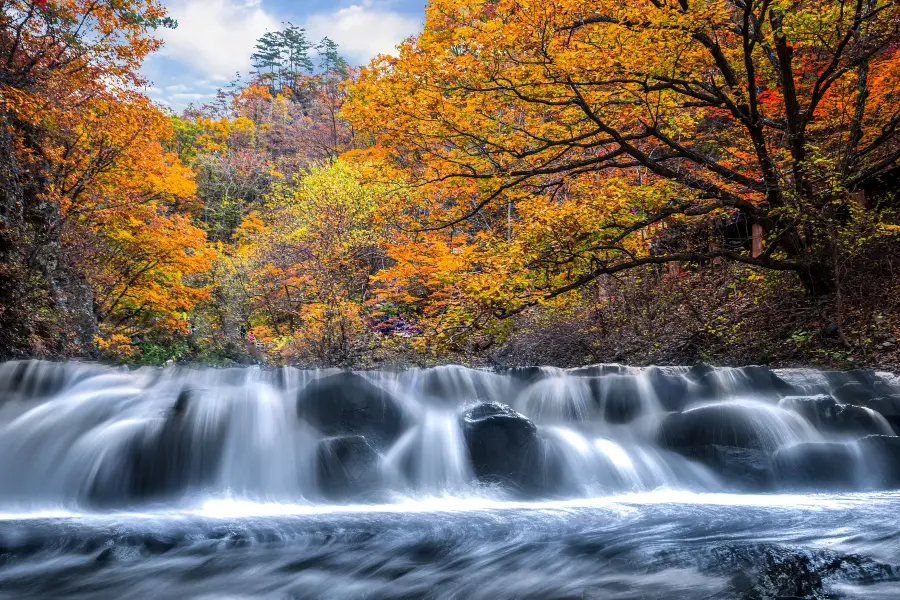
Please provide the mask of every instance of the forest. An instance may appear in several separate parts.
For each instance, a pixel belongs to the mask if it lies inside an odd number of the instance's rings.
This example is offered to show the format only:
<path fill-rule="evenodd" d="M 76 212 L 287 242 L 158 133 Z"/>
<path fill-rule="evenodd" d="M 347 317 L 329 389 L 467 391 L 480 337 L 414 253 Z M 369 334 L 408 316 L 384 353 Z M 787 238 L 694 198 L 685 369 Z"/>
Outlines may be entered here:
<path fill-rule="evenodd" d="M 453 362 L 473 365 L 704 364 L 900 366 L 900 5 L 892 0 L 556 0 L 430 0 L 421 33 L 366 65 L 349 64 L 334 41 L 313 39 L 290 22 L 260 38 L 251 59 L 254 69 L 220 91 L 214 101 L 176 113 L 150 100 L 140 65 L 161 47 L 160 30 L 178 26 L 157 0 L 0 0 L 0 358 L 75 358 L 141 365 L 180 363 L 372 367 Z"/>

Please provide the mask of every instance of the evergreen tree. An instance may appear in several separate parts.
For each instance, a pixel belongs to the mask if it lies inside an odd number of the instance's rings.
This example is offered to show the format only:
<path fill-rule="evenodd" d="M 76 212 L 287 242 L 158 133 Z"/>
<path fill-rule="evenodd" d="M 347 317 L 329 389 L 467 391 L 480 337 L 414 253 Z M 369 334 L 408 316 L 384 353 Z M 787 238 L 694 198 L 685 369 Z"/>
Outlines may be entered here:
<path fill-rule="evenodd" d="M 259 79 L 267 84 L 274 93 L 281 87 L 282 67 L 285 57 L 284 35 L 280 32 L 267 32 L 257 40 L 254 52 L 251 56 L 251 62 Z"/>

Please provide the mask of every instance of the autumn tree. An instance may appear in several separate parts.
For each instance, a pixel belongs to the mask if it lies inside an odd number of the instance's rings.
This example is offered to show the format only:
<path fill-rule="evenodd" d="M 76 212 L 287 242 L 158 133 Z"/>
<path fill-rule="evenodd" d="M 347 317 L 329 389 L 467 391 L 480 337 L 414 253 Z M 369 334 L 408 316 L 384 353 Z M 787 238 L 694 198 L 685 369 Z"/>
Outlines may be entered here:
<path fill-rule="evenodd" d="M 515 0 L 435 0 L 429 5 L 424 33 L 401 46 L 399 57 L 380 57 L 362 74 L 342 114 L 375 145 L 368 153 L 388 164 L 379 178 L 394 183 L 398 200 L 387 208 L 403 238 L 394 251 L 409 300 L 441 299 L 439 317 L 462 329 L 483 320 L 506 317 L 532 305 L 551 302 L 602 277 L 646 265 L 724 259 L 765 269 L 796 273 L 809 293 L 829 292 L 833 286 L 832 262 L 838 230 L 858 213 L 857 191 L 898 164 L 900 113 L 900 6 L 889 0 L 626 1 L 526 3 Z M 665 226 L 739 214 L 762 227 L 765 241 L 759 252 L 687 243 L 666 250 L 651 244 Z"/>
<path fill-rule="evenodd" d="M 308 364 L 329 365 L 350 363 L 366 351 L 371 332 L 368 320 L 375 309 L 370 304 L 374 297 L 369 276 L 383 267 L 386 258 L 382 250 L 381 227 L 376 217 L 379 187 L 363 185 L 360 169 L 342 161 L 337 162 L 317 164 L 274 187 L 261 207 L 247 218 L 236 233 L 235 245 L 223 249 L 223 256 L 216 271 L 219 281 L 217 294 L 225 301 L 221 304 L 240 307 L 241 319 L 258 338 L 265 341 L 284 358 Z"/>
<path fill-rule="evenodd" d="M 40 315 L 43 310 L 58 324 L 56 330 L 30 334 L 31 353 L 90 353 L 99 321 L 102 335 L 114 334 L 122 328 L 151 327 L 155 318 L 169 318 L 197 301 L 184 276 L 201 271 L 208 262 L 204 233 L 186 221 L 195 190 L 191 172 L 162 144 L 173 134 L 167 117 L 141 93 L 145 83 L 138 72 L 144 58 L 161 44 L 153 35 L 155 28 L 174 25 L 160 4 L 149 1 L 3 2 L 0 41 L 0 110 L 5 138 L 2 167 L 11 174 L 4 197 L 3 232 L 8 253 L 4 265 L 12 284 L 4 288 L 3 319 L 29 294 L 43 295 L 45 303 L 27 307 Z M 14 315 L 15 323 L 28 323 L 31 315 Z"/>

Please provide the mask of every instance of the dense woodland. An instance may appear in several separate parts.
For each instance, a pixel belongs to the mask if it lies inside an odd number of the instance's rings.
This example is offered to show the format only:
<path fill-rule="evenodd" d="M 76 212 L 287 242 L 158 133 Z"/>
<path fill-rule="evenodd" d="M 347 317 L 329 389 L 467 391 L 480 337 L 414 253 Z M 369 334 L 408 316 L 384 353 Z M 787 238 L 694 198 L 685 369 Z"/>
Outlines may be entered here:
<path fill-rule="evenodd" d="M 699 362 L 897 366 L 900 362 L 900 197 L 900 5 L 892 0 L 556 0 L 430 0 L 423 32 L 365 67 L 348 64 L 332 40 L 309 40 L 303 30 L 289 23 L 259 39 L 252 70 L 221 91 L 214 102 L 175 114 L 149 101 L 139 67 L 159 46 L 158 29 L 177 26 L 155 0 L 0 0 L 0 357 L 88 358 L 130 363 L 277 364 L 363 366 L 451 361 L 476 364 L 685 363 Z"/>

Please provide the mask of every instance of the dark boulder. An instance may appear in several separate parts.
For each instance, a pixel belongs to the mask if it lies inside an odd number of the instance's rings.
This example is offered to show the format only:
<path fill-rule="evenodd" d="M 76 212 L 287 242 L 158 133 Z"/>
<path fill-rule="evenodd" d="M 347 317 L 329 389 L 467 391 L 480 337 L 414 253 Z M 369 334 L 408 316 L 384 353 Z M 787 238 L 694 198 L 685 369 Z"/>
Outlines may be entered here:
<path fill-rule="evenodd" d="M 773 455 L 773 470 L 778 487 L 785 489 L 813 490 L 818 491 L 851 490 L 859 489 L 863 483 L 862 477 L 863 467 L 858 449 L 854 444 L 835 442 L 806 442 L 780 449 Z"/>
<path fill-rule="evenodd" d="M 128 449 L 130 455 L 129 492 L 130 499 L 145 500 L 176 496 L 190 489 L 201 489 L 214 483 L 218 474 L 228 430 L 229 407 L 221 402 L 210 400 L 204 401 L 189 391 L 181 392 L 173 407 L 160 424 L 150 427 L 142 436 L 136 437 Z"/>
<path fill-rule="evenodd" d="M 645 389 L 640 386 L 636 377 L 629 375 L 608 375 L 587 379 L 592 398 L 605 422 L 616 424 L 629 423 L 642 414 L 645 403 L 653 402 L 656 398 L 647 398 Z"/>
<path fill-rule="evenodd" d="M 681 412 L 668 415 L 661 424 L 658 432 L 659 442 L 665 448 L 675 450 L 713 445 L 773 451 L 783 443 L 802 430 L 802 421 L 787 411 L 764 405 L 759 406 L 725 403 L 704 405 Z"/>
<path fill-rule="evenodd" d="M 297 413 L 300 418 L 327 436 L 362 435 L 371 443 L 384 447 L 394 442 L 404 430 L 405 420 L 403 410 L 391 394 L 357 374 L 345 372 L 316 379 L 300 391 L 297 403 Z"/>
<path fill-rule="evenodd" d="M 900 436 L 870 435 L 861 439 L 856 443 L 867 467 L 866 475 L 869 479 L 870 486 L 879 489 L 895 489 L 900 488 Z"/>
<path fill-rule="evenodd" d="M 316 475 L 319 488 L 324 496 L 331 499 L 345 498 L 373 492 L 377 488 L 378 478 L 379 455 L 362 435 L 324 438 L 317 447 Z"/>
<path fill-rule="evenodd" d="M 608 375 L 624 375 L 629 373 L 630 369 L 626 366 L 615 364 L 601 364 L 569 369 L 565 372 L 570 376 L 587 377 L 600 377 Z"/>
<path fill-rule="evenodd" d="M 834 388 L 832 393 L 840 402 L 850 404 L 863 404 L 867 402 L 877 395 L 874 389 L 865 383 L 859 382 L 848 382 Z"/>
<path fill-rule="evenodd" d="M 681 454 L 702 464 L 719 476 L 726 485 L 739 491 L 750 492 L 758 492 L 770 489 L 772 476 L 770 455 L 765 451 L 761 450 L 717 445 L 707 445 L 691 448 L 684 448 L 680 450 Z"/>
<path fill-rule="evenodd" d="M 836 586 L 845 585 L 852 590 L 867 590 L 870 585 L 883 583 L 889 585 L 897 581 L 896 567 L 861 556 L 842 554 L 828 549 L 791 546 L 752 542 L 724 542 L 713 540 L 707 543 L 682 545 L 661 551 L 657 556 L 662 559 L 664 566 L 692 569 L 707 575 L 720 577 L 724 587 L 719 593 L 703 597 L 739 600 L 821 600 L 838 597 L 831 593 Z M 871 591 L 891 589 L 885 586 L 873 586 Z"/>
<path fill-rule="evenodd" d="M 514 367 L 498 369 L 497 372 L 502 375 L 510 377 L 515 380 L 526 384 L 530 384 L 550 376 L 549 372 L 543 368 L 534 366 L 530 367 Z"/>
<path fill-rule="evenodd" d="M 761 366 L 750 366 L 741 368 L 727 368 L 713 369 L 695 378 L 698 394 L 703 397 L 710 398 L 720 398 L 724 396 L 741 395 L 753 395 L 774 396 L 791 392 L 793 388 L 767 367 Z"/>
<path fill-rule="evenodd" d="M 889 434 L 893 433 L 889 424 L 875 411 L 869 408 L 851 405 L 841 406 L 836 419 L 834 430 L 839 433 L 856 436 L 860 436 L 872 434 Z"/>
<path fill-rule="evenodd" d="M 891 394 L 872 398 L 865 403 L 865 406 L 875 411 L 884 417 L 891 426 L 895 432 L 900 432 L 900 394 Z"/>
<path fill-rule="evenodd" d="M 834 422 L 841 406 L 833 396 L 822 394 L 813 396 L 790 396 L 782 398 L 778 403 L 782 408 L 795 411 L 812 424 L 820 428 L 828 426 Z"/>
<path fill-rule="evenodd" d="M 815 396 L 790 396 L 781 399 L 779 403 L 780 407 L 796 412 L 802 416 L 819 430 L 858 437 L 863 435 L 891 433 L 889 424 L 885 422 L 877 412 L 865 407 L 841 404 L 831 395 L 817 395 Z"/>
<path fill-rule="evenodd" d="M 847 404 L 864 405 L 875 398 L 900 394 L 900 390 L 873 370 L 857 370 L 844 373 L 834 372 L 823 373 L 832 388 L 832 394 L 841 402 Z"/>
<path fill-rule="evenodd" d="M 680 373 L 660 367 L 649 367 L 643 374 L 664 410 L 671 411 L 681 410 L 691 403 L 695 396 L 691 390 L 691 384 L 685 376 Z"/>
<path fill-rule="evenodd" d="M 522 490 L 530 490 L 536 486 L 541 468 L 541 446 L 535 425 L 529 420 L 504 404 L 496 403 L 482 403 L 464 412 L 460 421 L 474 472 L 479 479 L 510 484 Z"/>

